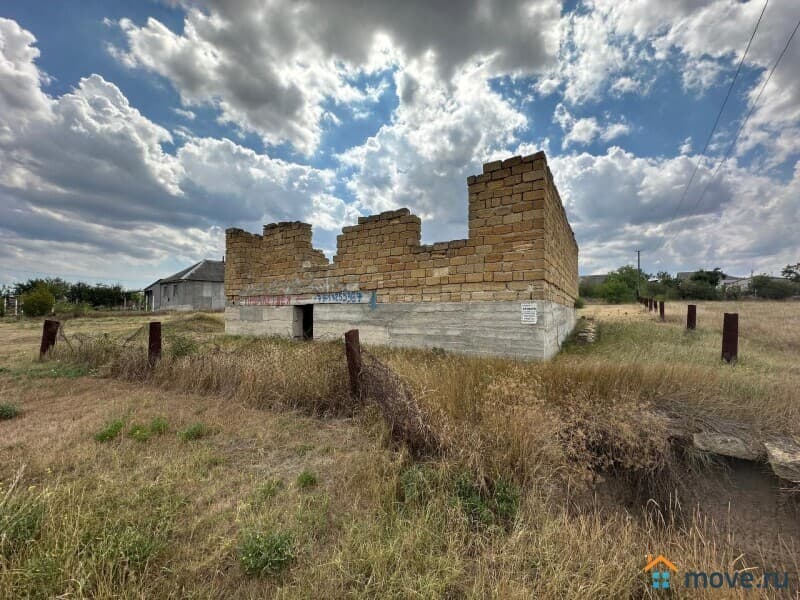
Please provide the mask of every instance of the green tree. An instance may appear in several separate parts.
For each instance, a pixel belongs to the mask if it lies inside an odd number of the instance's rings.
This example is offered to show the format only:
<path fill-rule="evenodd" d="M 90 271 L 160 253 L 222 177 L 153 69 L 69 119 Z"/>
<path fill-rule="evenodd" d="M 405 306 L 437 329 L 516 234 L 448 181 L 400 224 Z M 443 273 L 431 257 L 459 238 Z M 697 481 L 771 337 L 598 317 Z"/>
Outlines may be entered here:
<path fill-rule="evenodd" d="M 708 281 L 700 279 L 701 280 L 690 279 L 690 280 L 681 282 L 679 290 L 679 296 L 683 299 L 706 300 L 718 300 L 721 294 L 717 287 Z"/>
<path fill-rule="evenodd" d="M 679 283 L 678 279 L 673 277 L 669 272 L 663 271 L 659 271 L 656 276 L 659 283 L 664 286 L 669 287 L 677 287 Z"/>
<path fill-rule="evenodd" d="M 598 298 L 602 297 L 601 290 L 601 285 L 594 285 L 586 283 L 581 283 L 579 286 L 579 296 L 586 298 Z"/>
<path fill-rule="evenodd" d="M 123 291 L 121 285 L 117 284 L 112 286 L 99 284 L 90 288 L 88 292 L 88 302 L 95 307 L 106 307 L 110 308 L 122 304 L 123 298 Z"/>
<path fill-rule="evenodd" d="M 144 294 L 141 292 L 136 291 L 132 292 L 126 292 L 125 294 L 127 297 L 127 302 L 129 306 L 140 306 L 144 304 Z"/>
<path fill-rule="evenodd" d="M 796 264 L 792 265 L 787 265 L 782 271 L 782 275 L 786 278 L 790 280 L 795 283 L 800 283 L 800 261 Z"/>
<path fill-rule="evenodd" d="M 45 287 L 55 298 L 60 300 L 67 298 L 70 290 L 71 284 L 61 278 L 58 277 L 54 278 L 34 278 L 27 281 L 16 284 L 16 294 L 23 295 L 33 291 L 40 286 Z"/>
<path fill-rule="evenodd" d="M 651 297 L 656 297 L 666 299 L 675 299 L 679 298 L 679 294 L 678 289 L 680 281 L 669 273 L 665 271 L 661 271 L 656 274 L 656 281 L 649 281 L 646 289 L 645 294 Z"/>
<path fill-rule="evenodd" d="M 76 282 L 71 285 L 67 297 L 70 302 L 77 303 L 89 303 L 89 296 L 92 286 L 83 282 Z"/>
<path fill-rule="evenodd" d="M 599 286 L 598 294 L 608 302 L 613 303 L 632 302 L 635 300 L 638 282 L 642 292 L 647 291 L 647 283 L 649 276 L 645 273 L 640 274 L 636 267 L 630 265 L 626 265 L 610 273 L 603 284 Z"/>
<path fill-rule="evenodd" d="M 639 282 L 640 288 L 642 291 L 646 289 L 647 283 L 649 279 L 649 275 L 643 272 L 640 274 L 637 268 L 631 265 L 625 265 L 610 273 L 607 282 L 609 279 L 622 282 L 635 294 L 637 287 L 637 281 Z"/>
<path fill-rule="evenodd" d="M 701 269 L 693 273 L 690 278 L 690 281 L 695 281 L 704 282 L 715 288 L 725 276 L 725 275 L 718 266 L 711 271 Z"/>
<path fill-rule="evenodd" d="M 33 317 L 43 316 L 50 313 L 55 303 L 55 298 L 45 283 L 41 283 L 33 289 L 25 294 L 21 298 L 21 307 L 23 312 L 26 316 Z"/>
<path fill-rule="evenodd" d="M 608 278 L 600 287 L 601 296 L 609 303 L 616 304 L 635 301 L 635 289 L 631 289 L 623 280 Z"/>
<path fill-rule="evenodd" d="M 787 298 L 799 293 L 798 285 L 791 281 L 783 281 L 770 277 L 765 274 L 752 277 L 749 286 L 749 291 L 754 295 L 760 298 L 771 299 L 782 299 Z"/>

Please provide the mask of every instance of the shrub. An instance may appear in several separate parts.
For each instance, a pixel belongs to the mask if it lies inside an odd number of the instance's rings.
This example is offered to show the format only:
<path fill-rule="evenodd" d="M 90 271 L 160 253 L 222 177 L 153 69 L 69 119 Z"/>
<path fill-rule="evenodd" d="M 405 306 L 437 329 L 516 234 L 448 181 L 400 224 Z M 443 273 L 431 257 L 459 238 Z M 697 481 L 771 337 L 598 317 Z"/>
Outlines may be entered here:
<path fill-rule="evenodd" d="M 488 525 L 492 523 L 494 519 L 490 509 L 482 495 L 480 489 L 473 481 L 468 473 L 463 473 L 456 478 L 455 487 L 455 496 L 465 513 L 473 524 L 478 525 Z"/>
<path fill-rule="evenodd" d="M 652 298 L 658 298 L 666 300 L 676 300 L 680 298 L 680 294 L 678 290 L 678 280 L 671 280 L 672 282 L 668 285 L 659 281 L 649 283 L 642 294 Z"/>
<path fill-rule="evenodd" d="M 34 555 L 28 558 L 19 573 L 19 586 L 27 592 L 26 597 L 35 598 L 55 598 L 60 597 L 61 572 L 59 562 L 51 556 Z"/>
<path fill-rule="evenodd" d="M 275 497 L 284 486 L 283 481 L 279 479 L 271 479 L 258 485 L 253 493 L 257 502 L 264 502 Z"/>
<path fill-rule="evenodd" d="M 143 568 L 163 548 L 163 542 L 149 532 L 133 525 L 115 524 L 100 532 L 96 539 L 91 540 L 88 545 L 92 554 L 97 558 L 107 561 L 126 570 Z"/>
<path fill-rule="evenodd" d="M 30 373 L 29 376 L 34 377 L 45 377 L 58 378 L 62 377 L 66 378 L 73 379 L 85 376 L 89 373 L 89 368 L 85 365 L 63 364 L 56 364 L 43 373 L 39 374 Z"/>
<path fill-rule="evenodd" d="M 43 316 L 51 313 L 55 303 L 55 299 L 52 293 L 43 285 L 37 285 L 34 289 L 22 296 L 21 301 L 21 307 L 23 312 L 26 316 L 33 317 Z"/>
<path fill-rule="evenodd" d="M 776 300 L 788 298 L 799 292 L 800 286 L 788 280 L 784 281 L 774 279 L 764 275 L 761 275 L 752 277 L 749 287 L 749 291 L 757 297 Z"/>
<path fill-rule="evenodd" d="M 285 532 L 274 532 L 270 533 L 256 532 L 248 532 L 243 535 L 238 547 L 238 556 L 243 569 L 248 576 L 277 576 L 289 566 L 295 558 L 294 543 L 291 536 Z"/>
<path fill-rule="evenodd" d="M 741 298 L 743 294 L 742 289 L 736 286 L 731 285 L 727 286 L 723 289 L 723 293 L 726 300 L 737 300 Z"/>
<path fill-rule="evenodd" d="M 120 419 L 107 423 L 105 427 L 94 435 L 94 439 L 99 442 L 104 442 L 112 440 L 116 438 L 124 427 L 124 422 Z"/>
<path fill-rule="evenodd" d="M 18 416 L 19 412 L 18 408 L 15 405 L 3 403 L 4 404 L 0 404 L 0 420 L 9 420 Z"/>
<path fill-rule="evenodd" d="M 432 490 L 435 474 L 429 467 L 417 465 L 413 465 L 401 472 L 399 479 L 401 496 L 401 500 L 407 505 L 414 506 L 422 506 L 429 500 L 432 495 Z"/>
<path fill-rule="evenodd" d="M 161 417 L 154 417 L 151 421 L 149 428 L 149 432 L 154 435 L 162 435 L 168 432 L 169 427 L 168 422 L 165 418 Z"/>
<path fill-rule="evenodd" d="M 602 297 L 609 303 L 615 304 L 629 302 L 633 302 L 635 295 L 635 290 L 627 286 L 623 281 L 610 278 L 600 286 L 600 292 Z"/>
<path fill-rule="evenodd" d="M 178 432 L 178 436 L 182 441 L 186 442 L 203 438 L 211 434 L 211 430 L 205 424 L 197 422 L 191 425 Z"/>
<path fill-rule="evenodd" d="M 198 348 L 197 343 L 192 339 L 186 336 L 173 334 L 168 338 L 169 350 L 169 354 L 174 357 L 177 358 L 188 356 L 194 354 Z"/>
<path fill-rule="evenodd" d="M 135 567 L 140 567 L 157 554 L 161 547 L 161 543 L 152 536 L 137 529 L 130 527 L 122 532 L 117 541 L 117 545 L 119 556 L 122 559 L 130 566 Z"/>
<path fill-rule="evenodd" d="M 680 296 L 684 299 L 711 300 L 716 300 L 720 298 L 720 293 L 715 286 L 708 282 L 703 280 L 692 280 L 686 281 L 681 281 L 679 290 Z"/>
<path fill-rule="evenodd" d="M 520 494 L 518 488 L 511 482 L 499 478 L 494 484 L 492 492 L 492 507 L 495 514 L 499 520 L 505 523 L 510 523 L 516 516 L 519 505 L 519 498 Z"/>
<path fill-rule="evenodd" d="M 145 425 L 135 424 L 128 430 L 127 435 L 128 437 L 140 442 L 144 442 L 148 440 L 150 436 L 150 431 Z"/>
<path fill-rule="evenodd" d="M 574 308 L 579 309 L 584 308 L 585 306 L 585 301 L 580 297 L 579 297 L 575 299 L 574 304 Z"/>
<path fill-rule="evenodd" d="M 579 296 L 586 298 L 601 298 L 601 290 L 600 285 L 596 285 L 587 283 L 581 283 L 579 286 Z"/>
<path fill-rule="evenodd" d="M 455 495 L 462 508 L 473 524 L 484 526 L 498 524 L 508 526 L 516 516 L 519 504 L 519 490 L 514 484 L 501 478 L 491 482 L 488 489 L 484 489 L 475 483 L 468 473 L 462 473 L 457 478 L 455 484 Z"/>
<path fill-rule="evenodd" d="M 303 470 L 305 471 L 301 472 L 297 479 L 297 484 L 299 488 L 304 489 L 315 487 L 318 483 L 318 479 L 316 475 L 312 472 L 308 470 Z"/>
<path fill-rule="evenodd" d="M 53 308 L 53 312 L 63 317 L 69 317 L 78 318 L 86 315 L 91 311 L 92 307 L 87 303 L 83 302 L 79 303 L 65 302 L 57 302 Z"/>

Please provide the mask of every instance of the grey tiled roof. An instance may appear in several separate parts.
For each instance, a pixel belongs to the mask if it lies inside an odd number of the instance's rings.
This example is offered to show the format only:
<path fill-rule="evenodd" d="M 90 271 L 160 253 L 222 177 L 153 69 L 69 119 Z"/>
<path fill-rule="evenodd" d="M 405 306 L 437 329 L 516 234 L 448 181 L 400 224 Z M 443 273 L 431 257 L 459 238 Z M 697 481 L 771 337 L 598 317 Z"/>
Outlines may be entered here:
<path fill-rule="evenodd" d="M 182 281 L 197 281 L 224 282 L 224 277 L 225 265 L 224 261 L 203 260 L 195 264 L 170 276 L 158 280 L 149 286 L 150 287 L 159 283 L 170 283 Z"/>

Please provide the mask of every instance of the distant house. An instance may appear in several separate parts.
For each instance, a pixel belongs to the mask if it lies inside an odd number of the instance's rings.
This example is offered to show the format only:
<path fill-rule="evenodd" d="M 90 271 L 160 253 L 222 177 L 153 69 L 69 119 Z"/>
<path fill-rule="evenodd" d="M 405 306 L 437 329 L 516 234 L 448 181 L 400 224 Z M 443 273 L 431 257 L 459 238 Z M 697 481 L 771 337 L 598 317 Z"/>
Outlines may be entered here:
<path fill-rule="evenodd" d="M 148 310 L 221 310 L 225 308 L 224 280 L 225 265 L 224 261 L 203 260 L 185 269 L 166 278 L 159 279 L 145 289 L 145 305 Z"/>
<path fill-rule="evenodd" d="M 18 301 L 18 297 L 14 295 L 8 295 L 0 298 L 0 302 L 2 302 L 5 313 L 9 315 L 17 315 L 19 308 Z"/>
<path fill-rule="evenodd" d="M 729 287 L 734 287 L 742 289 L 746 289 L 749 283 L 749 277 L 740 277 L 723 274 L 721 278 L 716 286 L 724 288 Z M 676 278 L 680 281 L 690 281 L 697 271 L 690 272 L 678 272 Z"/>
<path fill-rule="evenodd" d="M 727 275 L 722 279 L 720 280 L 719 285 L 724 288 L 733 287 L 741 289 L 745 289 L 749 286 L 750 278 L 748 277 L 739 277 Z"/>
<path fill-rule="evenodd" d="M 726 287 L 732 287 L 737 288 L 742 291 L 748 291 L 753 280 L 752 276 L 741 278 L 733 278 L 737 280 L 729 283 L 724 280 L 720 283 Z M 767 276 L 771 282 L 786 282 L 789 280 L 783 277 L 777 276 Z"/>

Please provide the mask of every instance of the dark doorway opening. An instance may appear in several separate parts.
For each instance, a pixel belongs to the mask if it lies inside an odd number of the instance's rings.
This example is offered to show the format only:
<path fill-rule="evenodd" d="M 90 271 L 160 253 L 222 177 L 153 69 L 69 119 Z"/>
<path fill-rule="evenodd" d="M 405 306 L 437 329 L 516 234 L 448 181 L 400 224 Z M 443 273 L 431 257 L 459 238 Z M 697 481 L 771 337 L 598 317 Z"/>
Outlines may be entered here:
<path fill-rule="evenodd" d="M 313 304 L 306 305 L 301 305 L 302 319 L 302 339 L 309 340 L 313 339 Z"/>

